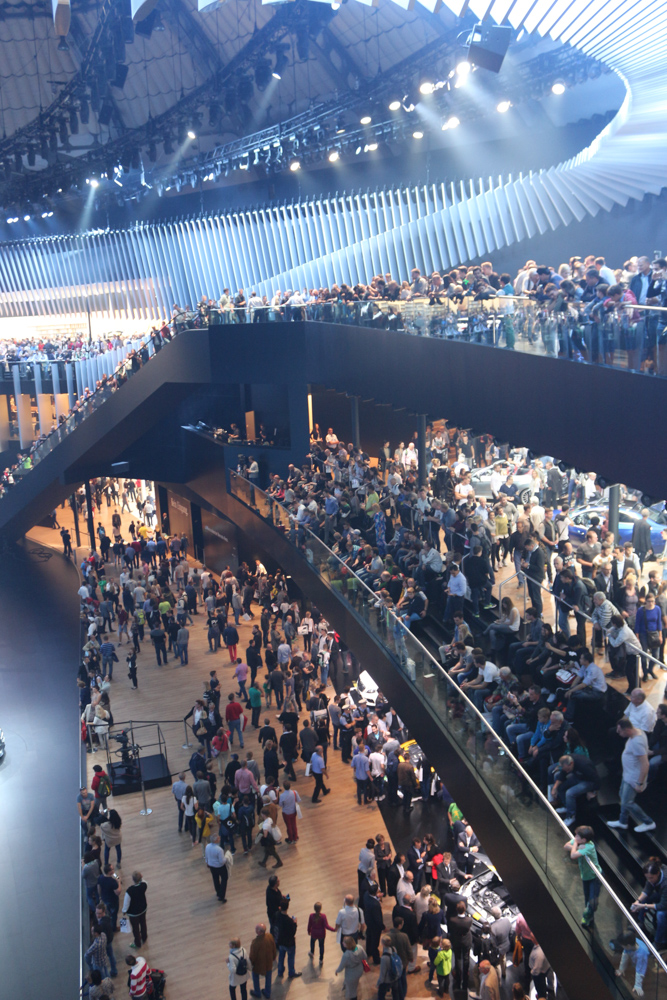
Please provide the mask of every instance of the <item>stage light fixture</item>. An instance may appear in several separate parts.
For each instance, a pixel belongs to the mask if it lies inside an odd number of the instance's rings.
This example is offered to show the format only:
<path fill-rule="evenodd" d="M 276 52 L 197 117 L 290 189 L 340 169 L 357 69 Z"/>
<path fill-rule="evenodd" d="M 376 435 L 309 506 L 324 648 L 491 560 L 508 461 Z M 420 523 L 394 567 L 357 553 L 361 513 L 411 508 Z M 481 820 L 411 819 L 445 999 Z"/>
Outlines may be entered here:
<path fill-rule="evenodd" d="M 420 84 L 419 89 L 420 94 L 425 95 L 429 95 L 433 93 L 434 89 L 434 84 L 429 81 L 425 81 Z"/>
<path fill-rule="evenodd" d="M 151 163 L 155 163 L 157 158 L 157 147 L 155 142 L 151 141 L 148 146 L 147 154 L 148 158 Z"/>
<path fill-rule="evenodd" d="M 272 77 L 271 65 L 268 59 L 263 58 L 258 61 L 254 69 L 254 74 L 255 84 L 258 90 L 263 91 L 266 89 L 269 84 Z"/>
<path fill-rule="evenodd" d="M 497 112 L 503 114 L 507 112 L 512 106 L 510 100 L 504 100 L 499 102 L 497 106 Z"/>
<path fill-rule="evenodd" d="M 424 134 L 422 131 L 417 130 L 412 134 L 414 139 L 419 140 L 423 138 Z"/>
<path fill-rule="evenodd" d="M 190 128 L 187 132 L 187 138 L 191 140 L 195 140 L 196 138 L 196 133 L 191 129 Z"/>
<path fill-rule="evenodd" d="M 447 124 L 448 128 L 451 129 L 457 128 L 460 124 L 459 118 L 455 116 L 452 116 L 448 119 Z"/>
<path fill-rule="evenodd" d="M 466 59 L 457 64 L 456 69 L 456 74 L 461 77 L 466 76 L 470 73 L 472 68 L 470 63 Z"/>
<path fill-rule="evenodd" d="M 289 169 L 294 172 L 298 171 L 301 167 L 301 163 L 297 160 L 293 160 L 289 165 Z"/>
<path fill-rule="evenodd" d="M 79 130 L 79 122 L 77 112 L 75 108 L 70 108 L 69 113 L 69 125 L 70 133 L 74 135 L 78 134 Z"/>
<path fill-rule="evenodd" d="M 35 147 L 29 145 L 27 153 L 27 160 L 28 166 L 33 167 L 35 166 L 36 158 L 36 151 Z"/>
<path fill-rule="evenodd" d="M 328 161 L 333 163 L 338 161 L 340 157 L 340 153 L 336 150 L 334 150 L 329 153 L 328 157 Z"/>
<path fill-rule="evenodd" d="M 84 96 L 79 99 L 79 119 L 82 125 L 89 125 L 89 116 L 90 108 L 87 100 Z"/>
<path fill-rule="evenodd" d="M 378 148 L 378 143 L 374 142 L 367 145 L 369 146 L 366 147 L 368 151 L 376 151 Z"/>
<path fill-rule="evenodd" d="M 69 47 L 65 37 L 61 37 L 57 47 L 58 51 L 65 52 L 69 52 Z"/>
<path fill-rule="evenodd" d="M 166 135 L 163 141 L 163 150 L 166 155 L 170 155 L 174 153 L 173 142 L 172 136 Z"/>
<path fill-rule="evenodd" d="M 365 115 L 360 118 L 360 124 L 363 125 L 368 125 L 371 123 L 372 119 L 370 115 Z"/>
<path fill-rule="evenodd" d="M 339 118 L 336 124 L 336 135 L 344 134 L 346 130 L 345 119 Z"/>
<path fill-rule="evenodd" d="M 31 218 L 30 214 L 25 214 L 23 217 L 23 221 L 25 221 L 26 222 L 31 220 Z"/>
<path fill-rule="evenodd" d="M 560 96 L 565 93 L 566 87 L 565 83 L 560 80 L 556 80 L 551 88 L 553 95 Z"/>
<path fill-rule="evenodd" d="M 394 100 L 390 102 L 389 106 L 389 110 L 392 111 L 396 111 L 400 109 L 401 105 L 401 101 L 399 100 Z"/>
<path fill-rule="evenodd" d="M 289 63 L 288 54 L 291 48 L 286 42 L 276 48 L 275 62 L 272 73 L 273 78 L 280 80 Z"/>
<path fill-rule="evenodd" d="M 362 146 L 358 146 L 355 150 L 355 155 L 359 155 L 362 151 Z"/>

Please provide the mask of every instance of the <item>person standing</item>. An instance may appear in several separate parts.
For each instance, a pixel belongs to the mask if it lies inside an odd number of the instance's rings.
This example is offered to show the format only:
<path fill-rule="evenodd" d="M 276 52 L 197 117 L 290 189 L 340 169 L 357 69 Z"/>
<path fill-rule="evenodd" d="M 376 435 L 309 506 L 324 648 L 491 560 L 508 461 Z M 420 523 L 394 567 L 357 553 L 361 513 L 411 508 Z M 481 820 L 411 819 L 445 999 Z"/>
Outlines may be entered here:
<path fill-rule="evenodd" d="M 358 985 L 364 971 L 364 964 L 367 956 L 362 946 L 352 936 L 345 936 L 343 942 L 344 950 L 338 967 L 335 971 L 336 977 L 340 972 L 344 972 L 344 980 L 345 1000 L 357 1000 Z"/>
<path fill-rule="evenodd" d="M 588 929 L 592 926 L 600 892 L 600 884 L 596 876 L 596 872 L 601 872 L 596 849 L 594 843 L 594 832 L 590 826 L 580 826 L 575 831 L 574 837 L 564 844 L 564 849 L 569 850 L 571 859 L 578 861 L 585 902 L 585 907 L 581 922 L 582 926 Z"/>
<path fill-rule="evenodd" d="M 380 964 L 379 944 L 385 929 L 381 902 L 378 898 L 378 886 L 373 884 L 365 894 L 362 901 L 366 931 L 366 950 L 368 956 L 376 966 Z"/>
<path fill-rule="evenodd" d="M 259 729 L 259 721 L 262 705 L 262 693 L 255 680 L 253 680 L 248 691 L 248 697 L 251 710 L 251 723 L 254 729 Z"/>
<path fill-rule="evenodd" d="M 280 794 L 279 803 L 285 823 L 287 833 L 286 844 L 295 844 L 298 840 L 297 813 L 297 809 L 301 800 L 297 792 L 291 788 L 290 782 L 286 780 L 283 784 L 284 791 Z"/>
<path fill-rule="evenodd" d="M 141 956 L 130 956 L 125 957 L 126 965 L 129 966 L 129 990 L 132 1000 L 136 998 L 143 998 L 148 996 L 147 978 L 148 976 L 148 962 Z"/>
<path fill-rule="evenodd" d="M 178 780 L 172 785 L 172 793 L 177 804 L 178 816 L 178 833 L 182 832 L 183 826 L 184 811 L 181 808 L 181 801 L 187 787 L 185 780 L 185 771 L 178 774 Z"/>
<path fill-rule="evenodd" d="M 656 824 L 635 801 L 635 796 L 646 789 L 649 767 L 647 736 L 643 731 L 636 729 L 627 717 L 623 717 L 618 722 L 616 731 L 621 738 L 627 740 L 622 755 L 622 778 L 620 790 L 620 803 L 621 809 L 619 819 L 614 821 L 608 821 L 607 825 L 613 828 L 628 829 L 628 816 L 632 817 L 638 824 L 635 828 L 635 833 L 648 832 L 656 828 Z"/>
<path fill-rule="evenodd" d="M 403 969 L 403 964 L 397 952 L 392 945 L 392 939 L 388 936 L 383 936 L 382 941 L 383 949 L 377 985 L 378 989 L 378 1000 L 383 1000 L 390 991 L 393 1000 L 401 1000 L 401 987 L 400 982 Z"/>
<path fill-rule="evenodd" d="M 287 956 L 288 970 L 288 979 L 300 978 L 302 973 L 296 972 L 295 961 L 297 918 L 289 915 L 288 912 L 290 900 L 284 896 L 280 903 L 279 910 L 276 916 L 276 921 L 278 952 L 277 978 L 283 978 L 285 970 L 285 960 Z"/>
<path fill-rule="evenodd" d="M 220 846 L 220 839 L 218 835 L 214 834 L 209 837 L 209 841 L 205 848 L 204 855 L 205 861 L 211 873 L 216 894 L 219 902 L 226 903 L 226 891 L 228 879 L 228 871 L 226 855 Z"/>
<path fill-rule="evenodd" d="M 102 902 L 99 902 L 95 910 L 95 927 L 106 940 L 106 953 L 108 961 L 109 971 L 112 978 L 117 977 L 117 966 L 112 944 L 114 938 L 115 918 L 108 913 L 106 905 Z"/>
<path fill-rule="evenodd" d="M 273 965 L 277 955 L 277 949 L 273 936 L 267 932 L 265 925 L 261 923 L 255 926 L 255 937 L 250 948 L 250 961 L 252 973 L 253 988 L 250 992 L 250 996 L 257 999 L 263 996 L 266 1000 L 270 1000 Z M 264 989 L 261 991 L 260 980 L 264 976 Z"/>
<path fill-rule="evenodd" d="M 122 911 L 123 915 L 128 915 L 134 936 L 133 942 L 129 946 L 137 950 L 147 939 L 147 925 L 146 921 L 147 903 L 146 895 L 147 891 L 147 885 L 139 871 L 135 871 L 132 875 L 132 884 L 128 886 L 125 894 Z M 140 992 L 134 995 L 141 996 Z"/>
<path fill-rule="evenodd" d="M 240 994 L 241 1000 L 247 1000 L 247 983 L 250 976 L 248 955 L 245 950 L 241 945 L 241 940 L 237 938 L 230 940 L 229 945 L 230 951 L 227 962 L 227 966 L 229 971 L 229 990 L 231 1000 L 236 1000 L 236 987 L 240 987 Z"/>
<path fill-rule="evenodd" d="M 243 731 L 241 719 L 243 715 L 243 710 L 241 704 L 236 702 L 234 693 L 233 692 L 228 695 L 228 704 L 225 710 L 225 718 L 230 730 L 230 744 L 233 745 L 234 741 L 234 733 L 238 734 L 240 746 L 244 749 Z"/>
<path fill-rule="evenodd" d="M 239 635 L 236 627 L 232 624 L 227 624 L 223 630 L 222 637 L 228 652 L 230 658 L 230 662 L 235 663 L 237 656 L 237 647 L 239 640 Z"/>
<path fill-rule="evenodd" d="M 472 918 L 467 915 L 467 909 L 465 901 L 457 902 L 456 913 L 448 922 L 448 929 L 455 960 L 455 967 L 454 984 L 456 989 L 467 990 L 468 986 L 469 958 L 472 941 Z"/>
<path fill-rule="evenodd" d="M 323 747 L 318 743 L 310 760 L 311 772 L 315 780 L 315 786 L 311 800 L 314 804 L 319 802 L 319 796 L 320 792 L 326 797 L 332 790 L 324 785 L 323 775 L 328 777 L 328 772 L 323 755 Z"/>

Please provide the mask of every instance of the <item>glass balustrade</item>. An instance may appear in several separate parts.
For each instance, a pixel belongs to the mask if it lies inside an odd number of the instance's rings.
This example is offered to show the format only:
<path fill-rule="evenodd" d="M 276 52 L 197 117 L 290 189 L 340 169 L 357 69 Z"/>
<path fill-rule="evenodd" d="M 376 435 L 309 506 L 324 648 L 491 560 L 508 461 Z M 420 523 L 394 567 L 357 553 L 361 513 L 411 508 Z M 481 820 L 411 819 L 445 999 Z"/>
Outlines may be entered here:
<path fill-rule="evenodd" d="M 528 774 L 491 727 L 490 722 L 463 693 L 402 620 L 311 531 L 297 525 L 286 509 L 278 502 L 236 473 L 230 473 L 231 493 L 297 546 L 313 571 L 349 612 L 355 615 L 387 650 L 398 672 L 411 687 L 447 737 L 474 770 L 478 780 L 515 829 L 518 839 L 540 869 L 576 924 L 580 924 L 584 908 L 583 892 L 578 867 L 564 847 L 571 833 Z M 619 967 L 620 953 L 613 944 L 622 932 L 633 929 L 645 942 L 652 953 L 644 986 L 645 996 L 667 1000 L 667 966 L 603 877 L 599 877 L 600 895 L 593 928 L 587 931 L 594 952 L 607 969 Z M 625 991 L 619 982 L 620 995 L 629 995 L 635 968 L 629 967 Z"/>

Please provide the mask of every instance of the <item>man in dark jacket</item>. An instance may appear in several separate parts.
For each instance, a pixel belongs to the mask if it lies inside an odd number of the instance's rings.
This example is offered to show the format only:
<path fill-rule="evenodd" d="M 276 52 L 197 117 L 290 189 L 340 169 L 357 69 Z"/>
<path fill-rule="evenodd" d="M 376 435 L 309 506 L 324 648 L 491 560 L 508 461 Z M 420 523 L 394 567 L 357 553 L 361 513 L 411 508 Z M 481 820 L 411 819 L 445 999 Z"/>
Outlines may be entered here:
<path fill-rule="evenodd" d="M 379 943 L 385 928 L 384 924 L 381 901 L 377 898 L 378 886 L 373 883 L 365 894 L 361 904 L 364 916 L 364 921 L 366 925 L 366 953 L 376 966 L 380 964 Z"/>
<path fill-rule="evenodd" d="M 413 796 L 418 792 L 419 788 L 414 771 L 414 767 L 409 759 L 398 763 L 398 784 L 403 796 L 403 813 L 406 817 L 412 810 L 411 800 Z"/>
<path fill-rule="evenodd" d="M 448 919 L 448 932 L 451 943 L 455 961 L 454 978 L 455 989 L 467 990 L 468 984 L 469 955 L 472 944 L 472 918 L 466 915 L 466 905 L 465 901 L 458 902 L 456 915 Z"/>
<path fill-rule="evenodd" d="M 648 555 L 652 554 L 652 549 L 651 530 L 648 522 L 649 510 L 645 508 L 641 513 L 641 520 L 636 522 L 633 527 L 632 538 L 633 547 L 643 569 L 644 562 Z"/>
<path fill-rule="evenodd" d="M 299 977 L 303 974 L 295 970 L 295 941 L 297 926 L 297 918 L 288 915 L 289 899 L 283 898 L 275 918 L 278 948 L 278 958 L 277 979 L 283 978 L 285 969 L 285 959 L 287 955 L 288 967 L 288 975 L 290 979 Z"/>
<path fill-rule="evenodd" d="M 544 551 L 534 538 L 529 537 L 526 541 L 524 546 L 526 557 L 522 562 L 522 567 L 525 569 L 529 594 L 532 606 L 541 616 L 543 607 L 541 585 L 545 575 L 545 558 Z"/>
<path fill-rule="evenodd" d="M 491 606 L 491 593 L 492 589 L 491 578 L 491 568 L 488 560 L 483 554 L 482 547 L 478 543 L 472 550 L 472 554 L 465 557 L 462 562 L 463 573 L 470 588 L 474 617 L 479 617 L 479 604 L 480 596 L 483 596 L 485 608 Z"/>
<path fill-rule="evenodd" d="M 559 801 L 560 805 L 556 811 L 565 815 L 565 821 L 567 825 L 575 821 L 577 798 L 600 788 L 600 782 L 595 765 L 589 758 L 580 754 L 568 755 L 561 756 L 553 774 L 552 801 Z"/>

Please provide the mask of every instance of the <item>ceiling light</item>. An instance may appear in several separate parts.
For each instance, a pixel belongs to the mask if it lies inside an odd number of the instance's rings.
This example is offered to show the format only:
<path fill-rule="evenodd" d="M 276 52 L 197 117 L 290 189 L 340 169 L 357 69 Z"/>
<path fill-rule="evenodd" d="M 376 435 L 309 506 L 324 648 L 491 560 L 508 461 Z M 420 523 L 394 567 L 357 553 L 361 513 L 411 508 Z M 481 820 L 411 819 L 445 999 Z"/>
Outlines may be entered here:
<path fill-rule="evenodd" d="M 433 83 L 429 81 L 425 81 L 420 85 L 419 90 L 422 95 L 428 95 L 433 93 L 434 87 Z"/>
<path fill-rule="evenodd" d="M 23 218 L 25 222 L 30 221 L 31 217 L 29 214 L 25 214 Z"/>
<path fill-rule="evenodd" d="M 339 160 L 340 155 L 338 151 L 334 150 L 330 152 L 328 156 L 329 162 L 335 162 Z"/>
<path fill-rule="evenodd" d="M 369 144 L 367 148 L 370 151 L 375 151 L 378 149 L 378 145 L 376 142 L 372 142 L 374 143 Z"/>
<path fill-rule="evenodd" d="M 362 151 L 362 147 L 360 146 L 358 146 L 355 150 L 355 155 L 359 155 Z"/>
<path fill-rule="evenodd" d="M 471 64 L 467 61 L 464 60 L 457 65 L 456 70 L 457 74 L 461 76 L 468 75 L 471 71 Z"/>
<path fill-rule="evenodd" d="M 47 212 L 43 212 L 41 215 L 41 218 L 44 219 L 48 217 L 48 213 Z"/>
<path fill-rule="evenodd" d="M 457 127 L 460 125 L 460 121 L 457 116 L 452 116 L 447 120 L 446 124 L 447 128 L 452 129 Z"/>
<path fill-rule="evenodd" d="M 372 120 L 371 116 L 367 115 L 364 115 L 364 116 L 360 118 L 360 124 L 365 125 L 366 125 L 370 124 Z"/>
<path fill-rule="evenodd" d="M 499 102 L 497 106 L 497 111 L 502 114 L 507 112 L 512 107 L 510 100 L 504 100 Z"/>
<path fill-rule="evenodd" d="M 191 140 L 195 140 L 196 138 L 196 133 L 191 129 L 187 131 L 187 138 Z"/>
<path fill-rule="evenodd" d="M 565 84 L 561 81 L 555 81 L 551 89 L 553 94 L 559 96 L 565 93 L 566 88 Z"/>
<path fill-rule="evenodd" d="M 394 111 L 400 110 L 401 104 L 400 100 L 393 100 L 389 105 L 389 110 Z"/>
<path fill-rule="evenodd" d="M 294 160 L 289 164 L 289 169 L 294 172 L 299 170 L 301 166 L 299 161 L 298 160 Z"/>
<path fill-rule="evenodd" d="M 413 138 L 418 140 L 423 138 L 424 134 L 424 133 L 420 131 L 417 131 L 413 132 Z"/>
<path fill-rule="evenodd" d="M 90 179 L 89 183 L 92 188 L 96 188 L 99 186 L 99 182 L 97 179 L 93 178 L 94 179 Z"/>

